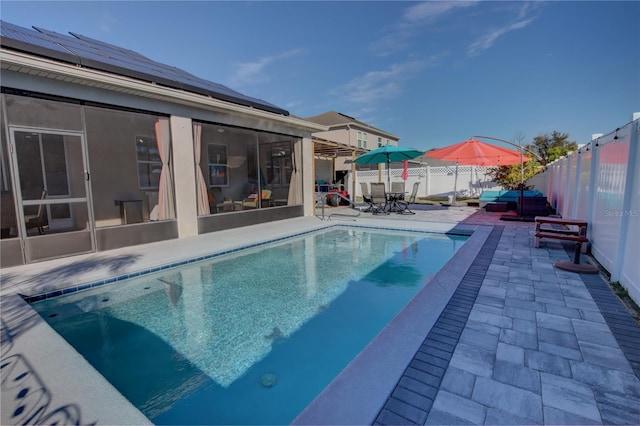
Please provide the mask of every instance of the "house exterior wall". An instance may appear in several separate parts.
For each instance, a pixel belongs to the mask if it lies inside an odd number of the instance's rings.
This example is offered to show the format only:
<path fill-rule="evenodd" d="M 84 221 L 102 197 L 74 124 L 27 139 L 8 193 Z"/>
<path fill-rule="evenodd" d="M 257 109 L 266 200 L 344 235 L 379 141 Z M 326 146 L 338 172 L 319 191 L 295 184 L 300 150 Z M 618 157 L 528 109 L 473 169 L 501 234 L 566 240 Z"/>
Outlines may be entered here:
<path fill-rule="evenodd" d="M 313 135 L 319 138 L 341 143 L 349 146 L 353 146 L 352 141 L 355 141 L 355 135 L 349 129 L 345 127 L 339 128 L 333 128 L 329 131 L 317 132 Z"/>
<path fill-rule="evenodd" d="M 283 218 L 314 214 L 311 132 L 327 128 L 303 120 L 227 103 L 206 97 L 172 89 L 162 88 L 143 82 L 64 64 L 2 49 L 3 56 L 1 80 L 3 89 L 28 92 L 60 99 L 56 108 L 95 108 L 84 104 L 95 103 L 106 110 L 141 111 L 168 117 L 170 121 L 173 186 L 176 212 L 175 218 L 153 223 L 145 222 L 120 227 L 119 206 L 113 201 L 126 195 L 111 194 L 101 199 L 88 200 L 94 211 L 109 212 L 104 218 L 95 220 L 95 250 L 105 250 L 166 239 L 188 237 L 210 229 L 220 229 L 219 224 L 224 223 L 234 226 L 266 222 Z M 269 209 L 259 212 L 238 212 L 236 219 L 224 221 L 215 217 L 198 217 L 197 206 L 194 142 L 192 126 L 194 120 L 250 129 L 254 131 L 285 135 L 301 146 L 302 164 L 299 184 L 302 204 Z M 135 164 L 117 168 L 108 160 L 117 158 L 119 162 L 135 162 L 136 150 L 132 140 L 131 151 L 118 154 L 109 150 L 110 144 L 123 129 L 119 126 L 107 126 L 101 131 L 93 130 L 85 133 L 87 138 L 91 137 L 93 147 L 99 146 L 103 152 L 89 152 L 89 169 L 112 173 L 113 180 L 103 182 L 100 191 L 106 192 L 115 179 L 138 180 L 130 173 L 136 169 Z M 19 257 L 7 252 L 19 248 L 19 238 L 6 239 L 0 240 L 1 261 L 2 267 L 14 265 Z M 77 123 L 46 123 L 48 111 L 43 110 L 41 117 L 46 125 L 55 128 L 73 128 L 76 132 L 84 126 Z M 128 194 L 127 198 L 139 198 L 143 203 L 144 217 L 149 218 L 151 206 L 146 193 Z M 3 173 L 10 171 L 5 152 L 3 156 Z"/>

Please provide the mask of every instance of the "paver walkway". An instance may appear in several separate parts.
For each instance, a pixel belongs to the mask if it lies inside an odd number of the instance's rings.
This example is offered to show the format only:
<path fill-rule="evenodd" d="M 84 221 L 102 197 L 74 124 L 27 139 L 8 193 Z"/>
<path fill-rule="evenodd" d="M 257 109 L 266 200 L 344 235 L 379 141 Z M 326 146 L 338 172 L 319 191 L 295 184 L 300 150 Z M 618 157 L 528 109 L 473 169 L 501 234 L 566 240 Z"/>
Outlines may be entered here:
<path fill-rule="evenodd" d="M 465 222 L 497 225 L 493 233 L 502 231 L 495 243 L 489 239 L 461 284 L 377 417 L 377 424 L 640 424 L 640 382 L 630 362 L 637 365 L 640 329 L 598 275 L 584 275 L 558 270 L 552 266 L 557 260 L 571 260 L 572 249 L 565 251 L 560 243 L 550 242 L 533 249 L 533 223 L 499 222 L 498 216 L 479 212 Z M 478 283 L 477 296 L 473 294 L 474 283 Z"/>

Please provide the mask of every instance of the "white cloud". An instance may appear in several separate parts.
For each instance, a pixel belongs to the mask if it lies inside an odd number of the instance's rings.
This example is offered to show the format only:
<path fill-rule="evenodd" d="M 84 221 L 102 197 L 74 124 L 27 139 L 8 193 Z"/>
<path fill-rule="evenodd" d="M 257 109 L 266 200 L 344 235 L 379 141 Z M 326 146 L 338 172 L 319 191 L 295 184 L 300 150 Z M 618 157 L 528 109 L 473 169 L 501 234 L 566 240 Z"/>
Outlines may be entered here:
<path fill-rule="evenodd" d="M 292 101 L 288 101 L 284 106 L 286 109 L 290 110 L 298 107 L 304 104 L 302 100 L 290 100 Z"/>
<path fill-rule="evenodd" d="M 407 47 L 411 39 L 419 35 L 424 28 L 442 18 L 450 12 L 456 9 L 471 7 L 478 4 L 479 0 L 471 1 L 428 1 L 419 3 L 409 7 L 405 10 L 401 19 L 384 37 L 370 44 L 369 50 L 378 55 L 385 56 Z"/>
<path fill-rule="evenodd" d="M 403 21 L 408 23 L 413 22 L 431 22 L 438 19 L 450 11 L 459 8 L 464 8 L 474 6 L 480 2 L 477 0 L 472 1 L 428 1 L 419 3 L 406 9 L 403 17 Z"/>
<path fill-rule="evenodd" d="M 98 26 L 100 30 L 105 33 L 111 33 L 113 27 L 117 25 L 118 21 L 112 14 L 105 10 L 100 16 L 98 22 Z"/>
<path fill-rule="evenodd" d="M 390 65 L 387 69 L 379 71 L 371 71 L 361 76 L 355 78 L 343 85 L 333 90 L 331 94 L 339 96 L 345 100 L 357 104 L 370 104 L 393 98 L 401 92 L 407 80 L 427 66 L 427 61 L 412 61 L 406 63 Z"/>
<path fill-rule="evenodd" d="M 535 13 L 537 8 L 530 3 L 523 3 L 518 12 L 518 14 L 512 22 L 499 28 L 490 29 L 487 33 L 472 43 L 467 49 L 467 54 L 470 56 L 474 56 L 479 54 L 483 51 L 492 47 L 499 38 L 512 31 L 524 28 L 533 22 L 538 17 Z"/>
<path fill-rule="evenodd" d="M 263 83 L 268 81 L 272 78 L 267 72 L 267 68 L 271 65 L 277 62 L 303 53 L 304 49 L 293 49 L 288 51 L 287 51 L 270 56 L 263 57 L 254 62 L 238 63 L 233 65 L 235 70 L 231 80 L 232 85 L 237 86 L 252 84 Z"/>

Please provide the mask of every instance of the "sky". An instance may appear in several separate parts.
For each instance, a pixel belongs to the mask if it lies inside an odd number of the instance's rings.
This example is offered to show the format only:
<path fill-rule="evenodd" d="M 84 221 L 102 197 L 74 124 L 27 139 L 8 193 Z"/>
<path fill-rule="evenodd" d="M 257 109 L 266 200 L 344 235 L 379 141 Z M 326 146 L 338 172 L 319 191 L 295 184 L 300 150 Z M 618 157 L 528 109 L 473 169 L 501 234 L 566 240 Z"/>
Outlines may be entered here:
<path fill-rule="evenodd" d="M 529 144 L 536 136 L 558 131 L 569 134 L 569 140 L 586 144 L 593 134 L 607 134 L 631 121 L 632 114 L 640 110 L 640 1 L 433 1 L 419 2 L 397 1 L 191 1 L 0 1 L 0 19 L 24 27 L 35 26 L 65 34 L 72 32 L 133 50 L 149 58 L 173 66 L 288 110 L 293 115 L 304 118 L 335 110 L 399 137 L 401 146 L 425 150 L 449 145 L 480 135 Z M 509 145 L 484 139 L 497 145 Z"/>

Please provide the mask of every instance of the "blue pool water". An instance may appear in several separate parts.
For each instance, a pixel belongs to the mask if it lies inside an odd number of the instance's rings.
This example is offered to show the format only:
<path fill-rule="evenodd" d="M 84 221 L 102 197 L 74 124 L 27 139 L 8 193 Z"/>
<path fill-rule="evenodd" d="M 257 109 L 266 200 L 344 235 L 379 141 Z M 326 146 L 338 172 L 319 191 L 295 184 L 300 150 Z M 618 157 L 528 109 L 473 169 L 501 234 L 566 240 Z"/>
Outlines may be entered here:
<path fill-rule="evenodd" d="M 291 422 L 408 302 L 462 245 L 468 237 L 408 232 L 335 228 L 189 265 L 35 303 L 33 307 L 108 380 L 155 424 L 283 424 Z"/>

